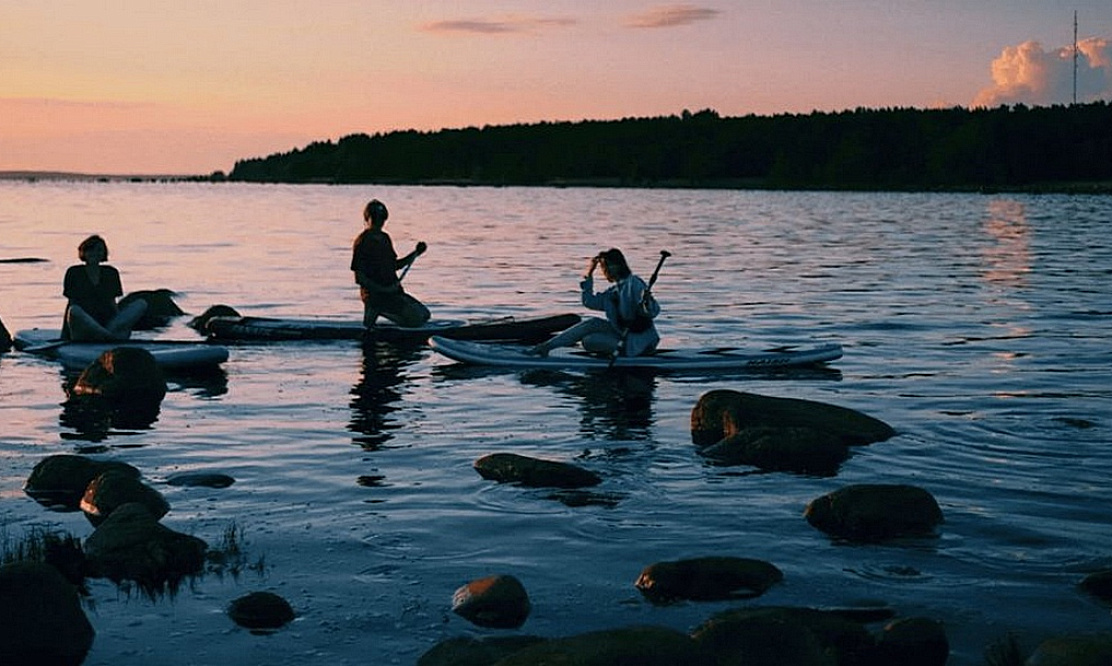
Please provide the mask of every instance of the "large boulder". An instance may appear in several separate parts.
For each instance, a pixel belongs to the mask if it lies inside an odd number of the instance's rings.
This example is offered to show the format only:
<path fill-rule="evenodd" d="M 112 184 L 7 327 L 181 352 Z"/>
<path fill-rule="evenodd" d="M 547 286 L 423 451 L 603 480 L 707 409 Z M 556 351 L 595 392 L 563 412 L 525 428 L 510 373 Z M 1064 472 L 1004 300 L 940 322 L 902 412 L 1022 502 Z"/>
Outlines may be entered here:
<path fill-rule="evenodd" d="M 858 484 L 848 486 L 814 499 L 807 505 L 804 514 L 810 524 L 825 533 L 848 540 L 869 542 L 904 536 L 919 536 L 931 534 L 944 518 L 937 501 L 928 491 L 915 486 L 899 484 Z"/>
<path fill-rule="evenodd" d="M 161 493 L 144 483 L 136 476 L 128 472 L 110 469 L 100 474 L 89 483 L 80 501 L 80 508 L 93 525 L 98 525 L 108 518 L 119 507 L 129 504 L 141 504 L 157 520 L 163 517 L 169 510 L 170 506 Z"/>
<path fill-rule="evenodd" d="M 593 486 L 601 483 L 601 478 L 591 471 L 566 463 L 529 457 L 511 453 L 496 453 L 483 456 L 474 462 L 474 468 L 483 478 L 500 482 L 512 482 L 531 487 L 579 488 Z"/>
<path fill-rule="evenodd" d="M 749 598 L 758 597 L 783 578 L 782 572 L 772 564 L 761 560 L 726 556 L 713 556 L 683 560 L 660 562 L 648 566 L 643 569 L 635 585 L 649 601 L 655 604 L 666 604 L 681 600 L 707 601 Z"/>
<path fill-rule="evenodd" d="M 149 330 L 165 326 L 174 318 L 186 314 L 173 300 L 175 293 L 168 289 L 157 289 L 132 292 L 121 298 L 118 304 L 121 310 L 137 300 L 144 300 L 148 305 L 143 315 L 133 328 L 137 330 Z"/>
<path fill-rule="evenodd" d="M 93 642 L 94 630 L 85 614 L 76 588 L 52 566 L 37 562 L 18 562 L 0 566 L 0 664 L 44 664 L 60 666 L 77 666 L 83 662 Z"/>
<path fill-rule="evenodd" d="M 517 628 L 524 624 L 531 610 L 530 602 L 525 588 L 517 578 L 511 575 L 494 575 L 470 582 L 456 590 L 453 596 L 453 612 L 478 626 L 492 628 Z"/>
<path fill-rule="evenodd" d="M 79 396 L 96 396 L 105 398 L 120 405 L 141 404 L 158 406 L 166 394 L 167 386 L 164 375 L 153 355 L 147 350 L 136 347 L 118 347 L 106 351 L 83 371 L 72 388 L 72 394 Z"/>
<path fill-rule="evenodd" d="M 700 447 L 709 446 L 749 428 L 760 427 L 787 428 L 804 428 L 816 431 L 848 446 L 868 444 L 890 438 L 896 433 L 890 426 L 874 418 L 848 408 L 802 399 L 772 397 L 724 389 L 709 392 L 700 397 L 691 414 L 691 430 L 693 442 Z"/>
<path fill-rule="evenodd" d="M 135 581 L 145 591 L 152 594 L 168 587 L 173 591 L 184 577 L 200 573 L 204 566 L 207 544 L 199 538 L 177 532 L 160 524 L 144 505 L 133 503 L 118 507 L 85 541 L 85 552 L 91 576 L 108 578 L 116 582 Z"/>
<path fill-rule="evenodd" d="M 128 464 L 120 461 L 101 461 L 79 455 L 65 454 L 57 454 L 46 457 L 36 464 L 23 487 L 25 493 L 44 506 L 65 510 L 77 510 L 89 484 L 96 478 L 107 471 L 111 471 L 138 479 L 140 475 L 139 470 Z"/>
<path fill-rule="evenodd" d="M 647 626 L 633 626 L 586 633 L 541 642 L 525 648 L 497 662 L 498 666 L 534 666 L 541 664 L 576 666 L 611 666 L 622 665 L 653 666 L 716 666 L 716 662 L 688 635 L 670 628 Z"/>

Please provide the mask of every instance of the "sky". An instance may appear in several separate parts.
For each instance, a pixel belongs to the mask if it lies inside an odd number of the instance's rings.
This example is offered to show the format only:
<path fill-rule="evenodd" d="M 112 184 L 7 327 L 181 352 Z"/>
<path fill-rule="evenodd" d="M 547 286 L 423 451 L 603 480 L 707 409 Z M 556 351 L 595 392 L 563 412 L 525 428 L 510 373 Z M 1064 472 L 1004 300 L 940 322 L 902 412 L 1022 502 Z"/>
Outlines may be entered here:
<path fill-rule="evenodd" d="M 1112 8 L 1107 0 L 699 0 L 690 2 L 602 0 L 0 0 L 0 171 L 27 170 L 123 175 L 192 175 L 231 170 L 237 160 L 268 155 L 354 134 L 558 121 L 666 116 L 712 108 L 724 117 L 868 108 L 1069 104 L 1073 96 L 1074 11 L 1078 18 L 1078 102 L 1112 101 Z"/>

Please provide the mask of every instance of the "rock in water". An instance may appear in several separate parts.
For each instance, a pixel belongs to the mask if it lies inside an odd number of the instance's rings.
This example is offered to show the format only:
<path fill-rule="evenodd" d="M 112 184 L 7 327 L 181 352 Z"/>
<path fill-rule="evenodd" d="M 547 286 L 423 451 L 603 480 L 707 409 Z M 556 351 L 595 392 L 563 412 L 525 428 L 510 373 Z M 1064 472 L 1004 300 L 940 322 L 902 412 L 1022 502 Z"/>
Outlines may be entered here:
<path fill-rule="evenodd" d="M 495 575 L 473 581 L 457 589 L 453 596 L 453 612 L 481 627 L 512 629 L 520 627 L 528 617 L 531 607 L 525 588 L 519 580 L 511 575 Z"/>

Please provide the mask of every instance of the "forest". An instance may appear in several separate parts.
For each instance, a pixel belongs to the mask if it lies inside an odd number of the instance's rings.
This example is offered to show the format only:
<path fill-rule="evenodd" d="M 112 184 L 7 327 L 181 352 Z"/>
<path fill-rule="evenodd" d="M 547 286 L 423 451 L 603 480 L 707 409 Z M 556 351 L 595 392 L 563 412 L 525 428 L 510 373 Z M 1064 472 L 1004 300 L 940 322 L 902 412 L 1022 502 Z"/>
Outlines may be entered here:
<path fill-rule="evenodd" d="M 722 117 L 711 109 L 664 117 L 472 127 L 429 132 L 409 131 L 348 135 L 336 141 L 315 142 L 288 152 L 238 161 L 227 178 L 233 181 L 294 183 L 669 187 L 870 190 L 951 190 L 1112 191 L 1112 104 L 1105 102 L 1048 107 L 1006 106 L 990 109 L 874 109 L 765 116 Z"/>

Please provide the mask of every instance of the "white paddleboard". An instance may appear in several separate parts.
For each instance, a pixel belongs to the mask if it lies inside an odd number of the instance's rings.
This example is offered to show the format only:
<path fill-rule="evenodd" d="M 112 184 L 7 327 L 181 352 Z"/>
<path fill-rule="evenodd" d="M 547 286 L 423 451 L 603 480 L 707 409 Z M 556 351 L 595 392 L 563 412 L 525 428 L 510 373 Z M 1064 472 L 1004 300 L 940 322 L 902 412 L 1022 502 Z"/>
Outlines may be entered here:
<path fill-rule="evenodd" d="M 160 367 L 168 371 L 193 371 L 212 368 L 226 362 L 229 356 L 227 348 L 202 342 L 139 339 L 111 342 L 75 342 L 59 340 L 59 330 L 35 328 L 17 332 L 12 341 L 16 349 L 61 362 L 66 367 L 72 369 L 83 369 L 92 363 L 107 350 L 120 347 L 136 347 L 145 349 L 151 353 Z"/>
<path fill-rule="evenodd" d="M 544 357 L 527 354 L 528 346 L 465 341 L 434 336 L 430 340 L 431 348 L 454 361 L 471 364 L 525 369 L 532 368 L 575 369 L 642 368 L 664 371 L 746 371 L 819 365 L 842 357 L 842 346 L 836 343 L 829 343 L 806 346 L 789 346 L 760 351 L 734 349 L 670 350 L 637 357 L 618 357 L 612 361 L 609 357 L 589 354 L 574 348 L 557 348 Z"/>

